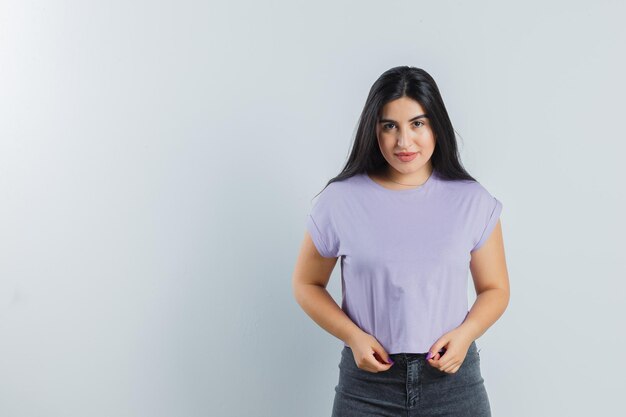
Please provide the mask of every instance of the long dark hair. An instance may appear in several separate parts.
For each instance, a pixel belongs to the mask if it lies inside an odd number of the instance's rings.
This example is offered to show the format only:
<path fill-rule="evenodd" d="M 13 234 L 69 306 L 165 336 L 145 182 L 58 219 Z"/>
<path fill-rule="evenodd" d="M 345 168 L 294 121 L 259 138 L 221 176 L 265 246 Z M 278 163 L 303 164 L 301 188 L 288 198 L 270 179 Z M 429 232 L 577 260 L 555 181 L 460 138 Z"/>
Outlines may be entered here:
<path fill-rule="evenodd" d="M 435 147 L 431 160 L 434 171 L 444 180 L 465 180 L 476 181 L 462 166 L 458 152 L 457 144 L 454 130 L 438 88 L 434 80 L 424 69 L 408 66 L 398 66 L 390 69 L 383 73 L 375 82 L 371 88 L 362 111 L 351 151 L 343 169 L 337 176 L 329 180 L 324 188 L 333 182 L 342 180 L 361 173 L 370 172 L 378 172 L 386 167 L 387 163 L 382 154 L 378 145 L 376 133 L 376 126 L 381 115 L 382 109 L 386 103 L 405 96 L 413 99 L 419 103 L 427 114 L 436 140 Z"/>

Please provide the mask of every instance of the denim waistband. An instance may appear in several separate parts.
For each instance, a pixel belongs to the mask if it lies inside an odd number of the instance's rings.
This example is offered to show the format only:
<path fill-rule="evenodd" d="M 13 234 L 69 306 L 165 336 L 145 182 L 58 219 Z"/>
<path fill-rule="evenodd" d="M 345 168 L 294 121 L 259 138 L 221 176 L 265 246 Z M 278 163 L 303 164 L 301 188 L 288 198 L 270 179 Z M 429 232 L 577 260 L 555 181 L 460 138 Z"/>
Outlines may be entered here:
<path fill-rule="evenodd" d="M 396 363 L 406 363 L 413 362 L 418 360 L 425 361 L 425 356 L 426 358 L 427 353 L 406 353 L 397 353 L 388 355 Z"/>
<path fill-rule="evenodd" d="M 426 361 L 426 356 L 429 352 L 421 353 L 409 353 L 403 352 L 401 353 L 397 353 L 389 355 L 392 360 L 396 363 L 411 363 L 417 361 Z M 478 348 L 473 340 L 468 349 L 468 353 L 472 352 Z M 349 347 L 345 347 L 345 349 L 349 349 Z"/>

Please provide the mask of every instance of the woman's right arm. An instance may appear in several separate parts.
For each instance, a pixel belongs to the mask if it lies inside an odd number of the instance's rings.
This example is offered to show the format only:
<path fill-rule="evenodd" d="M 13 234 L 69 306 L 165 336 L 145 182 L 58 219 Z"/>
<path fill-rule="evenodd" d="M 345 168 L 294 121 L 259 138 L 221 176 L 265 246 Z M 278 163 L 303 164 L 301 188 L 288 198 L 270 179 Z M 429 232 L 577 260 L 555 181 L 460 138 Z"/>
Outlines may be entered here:
<path fill-rule="evenodd" d="M 339 258 L 328 258 L 321 256 L 314 244 L 308 231 L 306 231 L 296 263 L 292 279 L 293 293 L 296 300 L 305 312 L 321 327 L 348 345 L 354 335 L 358 334 L 363 332 L 343 311 L 328 292 L 326 288 L 332 272 Z"/>
<path fill-rule="evenodd" d="M 302 308 L 317 324 L 336 337 L 340 339 L 351 348 L 356 363 L 359 368 L 372 372 L 387 371 L 391 365 L 388 354 L 375 338 L 358 327 L 342 310 L 327 291 L 326 287 L 336 263 L 339 258 L 328 258 L 321 256 L 314 244 L 308 231 L 306 231 L 297 260 L 292 280 L 294 298 Z"/>

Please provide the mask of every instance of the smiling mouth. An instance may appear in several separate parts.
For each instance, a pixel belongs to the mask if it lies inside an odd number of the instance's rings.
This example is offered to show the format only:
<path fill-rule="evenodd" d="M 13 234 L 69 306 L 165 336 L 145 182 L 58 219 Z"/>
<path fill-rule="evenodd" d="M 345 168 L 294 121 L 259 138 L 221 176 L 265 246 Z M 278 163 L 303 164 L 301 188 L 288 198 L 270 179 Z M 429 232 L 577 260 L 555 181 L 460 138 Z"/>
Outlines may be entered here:
<path fill-rule="evenodd" d="M 395 154 L 395 157 L 400 161 L 406 163 L 408 163 L 416 159 L 417 155 L 420 152 L 416 152 L 412 153 L 401 153 Z"/>

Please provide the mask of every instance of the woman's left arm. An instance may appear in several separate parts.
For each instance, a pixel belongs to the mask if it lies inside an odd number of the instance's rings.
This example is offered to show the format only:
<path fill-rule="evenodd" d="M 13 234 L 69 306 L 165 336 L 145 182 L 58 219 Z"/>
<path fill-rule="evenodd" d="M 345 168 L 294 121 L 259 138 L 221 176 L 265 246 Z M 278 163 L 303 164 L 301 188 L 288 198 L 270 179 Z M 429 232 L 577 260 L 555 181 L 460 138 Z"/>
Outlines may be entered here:
<path fill-rule="evenodd" d="M 467 334 L 468 338 L 473 341 L 478 338 L 497 321 L 507 308 L 510 297 L 509 280 L 505 256 L 501 224 L 500 219 L 487 240 L 480 248 L 471 253 L 470 268 L 477 297 L 464 322 L 457 328 Z"/>
<path fill-rule="evenodd" d="M 470 269 L 477 295 L 475 302 L 461 325 L 440 337 L 430 349 L 426 360 L 431 366 L 448 373 L 454 373 L 458 371 L 472 342 L 483 334 L 504 312 L 508 305 L 510 296 L 509 285 L 500 219 L 488 238 L 481 247 L 471 252 Z M 440 349 L 446 346 L 450 348 L 441 356 Z"/>

